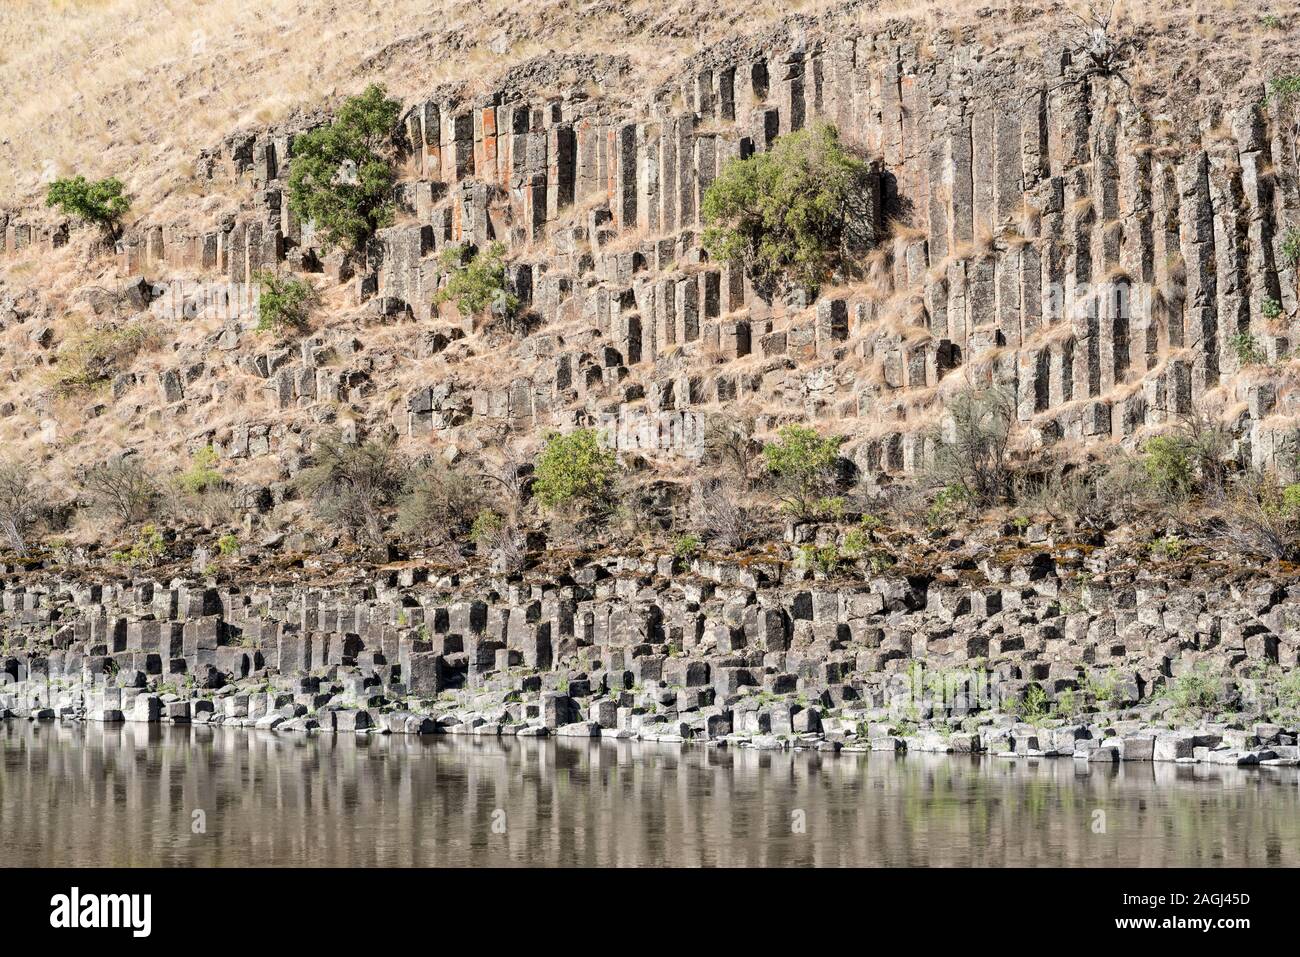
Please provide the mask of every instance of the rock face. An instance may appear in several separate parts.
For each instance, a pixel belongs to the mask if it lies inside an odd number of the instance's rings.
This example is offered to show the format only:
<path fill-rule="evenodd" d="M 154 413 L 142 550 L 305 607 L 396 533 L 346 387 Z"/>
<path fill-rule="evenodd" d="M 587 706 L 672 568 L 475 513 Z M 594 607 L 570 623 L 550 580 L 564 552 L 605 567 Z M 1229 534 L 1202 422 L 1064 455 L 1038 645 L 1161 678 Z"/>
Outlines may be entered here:
<path fill-rule="evenodd" d="M 846 582 L 820 581 L 788 565 L 618 558 L 584 564 L 552 579 L 425 579 L 418 569 L 379 572 L 331 587 L 248 585 L 242 588 L 179 580 L 90 586 L 33 573 L 4 589 L 0 625 L 14 653 L 4 659 L 0 708 L 36 715 L 50 708 L 98 721 L 227 723 L 267 730 L 322 730 L 338 733 L 447 733 L 638 737 L 659 741 L 730 740 L 758 747 L 813 746 L 1059 755 L 1106 761 L 1254 760 L 1287 763 L 1295 759 L 1295 728 L 1250 718 L 1280 711 L 1278 675 L 1295 667 L 1300 645 L 1300 585 L 1124 568 L 1103 547 L 1086 558 L 1097 574 L 1080 579 L 1078 554 L 1045 548 L 984 557 L 960 576 L 949 571 Z M 1218 680 L 1193 700 L 1169 692 L 1208 665 Z"/>
<path fill-rule="evenodd" d="M 948 396 L 965 385 L 1002 387 L 1014 401 L 1017 442 L 1030 451 L 1127 446 L 1195 411 L 1222 411 L 1236 461 L 1293 482 L 1299 457 L 1289 356 L 1294 345 L 1300 230 L 1296 129 L 1274 114 L 1263 86 L 1226 72 L 1158 91 L 1136 74 L 1162 42 L 1148 31 L 1103 63 L 1055 34 L 1036 47 L 987 48 L 972 31 L 937 29 L 919 43 L 911 28 L 836 15 L 706 49 L 662 83 L 623 96 L 607 80 L 628 68 L 618 57 L 569 55 L 560 70 L 516 71 L 485 90 L 446 86 L 404 104 L 396 220 L 354 257 L 328 251 L 285 201 L 294 135 L 328 120 L 323 114 L 232 136 L 200 158 L 209 184 L 226 177 L 252 196 L 209 231 L 143 216 L 116 248 L 118 279 L 80 301 L 94 313 L 163 319 L 178 341 L 144 372 L 122 368 L 93 412 L 131 436 L 168 435 L 174 448 L 213 448 L 226 471 L 276 475 L 238 500 L 248 522 L 291 494 L 282 481 L 302 469 L 316 428 L 341 422 L 348 441 L 384 428 L 450 460 L 485 437 L 591 425 L 646 469 L 702 455 L 704 415 L 722 409 L 757 408 L 756 434 L 802 419 L 839 434 L 860 475 L 888 479 L 927 467 Z M 833 747 L 1078 754 L 1092 761 L 1291 760 L 1295 729 L 1182 728 L 1152 696 L 1204 662 L 1224 679 L 1195 703 L 1202 715 L 1271 714 L 1275 686 L 1248 673 L 1297 665 L 1300 585 L 1267 572 L 1239 582 L 1211 572 L 1161 574 L 1097 547 L 1020 545 L 1003 555 L 968 548 L 928 570 L 825 581 L 771 557 L 736 562 L 611 554 L 510 578 L 438 573 L 417 565 L 268 585 L 257 578 L 123 581 L 4 569 L 0 708 L 33 713 L 56 706 L 99 720 L 223 722 L 299 732 L 623 735 L 669 741 L 737 737 L 764 748 L 814 741 Z M 767 151 L 779 137 L 825 121 L 872 164 L 863 202 L 872 248 L 855 280 L 765 300 L 736 263 L 711 261 L 701 245 L 703 196 L 728 161 Z M 453 244 L 505 244 L 509 285 L 529 315 L 521 328 L 498 336 L 434 303 L 447 275 L 438 254 Z M 336 288 L 318 329 L 290 345 L 258 337 L 250 282 L 264 266 L 316 273 Z M 0 215 L 0 263 L 67 245 L 69 230 L 11 210 Z M 25 350 L 42 354 L 57 342 L 49 303 L 0 288 L 0 329 L 23 325 Z M 55 447 L 57 425 L 38 403 L 0 403 L 0 438 Z M 9 383 L 49 364 L 23 355 L 0 354 Z M 1020 716 L 1057 706 L 1054 727 L 1002 719 L 1013 701 Z M 1069 724 L 1082 706 L 1112 723 Z"/>
<path fill-rule="evenodd" d="M 1267 374 L 1239 375 L 1243 362 L 1284 358 L 1293 346 L 1297 280 L 1291 235 L 1300 225 L 1293 128 L 1270 115 L 1262 86 L 1217 74 L 1201 91 L 1133 89 L 1138 60 L 1161 39 L 1139 29 L 1132 52 L 1100 64 L 1063 33 L 1044 40 L 1040 55 L 1016 48 L 989 49 L 942 28 L 919 44 L 909 26 L 862 32 L 849 18 L 829 17 L 703 51 L 671 81 L 629 100 L 583 86 L 538 93 L 524 70 L 474 98 L 451 86 L 408 106 L 402 120 L 405 161 L 399 223 L 381 231 L 355 265 L 333 261 L 284 200 L 293 134 L 326 118 L 232 137 L 203 164 L 251 184 L 262 198 L 214 231 L 194 235 L 181 223 L 152 225 L 123 240 L 120 267 L 126 275 L 177 269 L 243 284 L 264 265 L 327 269 L 336 282 L 355 268 L 356 298 L 375 322 L 415 321 L 422 356 L 442 353 L 463 331 L 439 326 L 433 298 L 444 276 L 437 253 L 450 243 L 506 243 L 513 289 L 537 319 L 537 331 L 498 355 L 489 381 L 457 375 L 459 353 L 409 392 L 393 423 L 404 433 L 452 443 L 465 426 L 505 423 L 524 430 L 600 424 L 619 448 L 661 455 L 698 455 L 703 409 L 761 399 L 768 421 L 785 417 L 827 419 L 852 436 L 847 450 L 865 473 L 902 473 L 924 466 L 933 452 L 926 425 L 954 383 L 999 384 L 1012 394 L 1028 445 L 1128 443 L 1201 407 L 1207 396 L 1242 413 L 1233 422 L 1238 458 L 1292 478 L 1298 456 L 1292 397 Z M 764 302 L 734 264 L 709 262 L 700 247 L 702 196 L 727 161 L 766 150 L 783 134 L 826 120 L 872 159 L 876 173 L 866 198 L 877 241 L 865 284 L 825 291 L 822 301 Z M 349 401 L 367 409 L 388 364 L 375 356 L 349 362 L 344 338 L 326 335 L 301 349 L 239 354 L 240 369 L 260 377 L 280 410 Z M 224 428 L 204 437 L 229 461 L 295 451 L 298 427 L 272 420 Z M 234 349 L 254 310 L 228 293 L 216 304 L 203 286 L 187 291 L 172 285 L 146 297 L 167 314 L 218 310 L 231 321 L 219 348 Z M 164 401 L 190 411 L 230 399 L 214 366 L 163 371 Z M 58 230 L 40 236 L 17 212 L 5 224 L 5 250 L 60 243 Z M 620 70 L 591 56 L 578 72 L 598 79 Z M 342 345 L 344 361 L 319 361 Z"/>

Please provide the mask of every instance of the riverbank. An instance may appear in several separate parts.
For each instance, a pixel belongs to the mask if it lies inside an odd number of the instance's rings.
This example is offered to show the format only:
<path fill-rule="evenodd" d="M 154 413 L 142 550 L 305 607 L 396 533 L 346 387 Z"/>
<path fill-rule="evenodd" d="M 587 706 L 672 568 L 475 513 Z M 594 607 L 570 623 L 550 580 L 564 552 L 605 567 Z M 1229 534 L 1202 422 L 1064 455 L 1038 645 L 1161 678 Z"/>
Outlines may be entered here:
<path fill-rule="evenodd" d="M 595 738 L 782 751 L 980 754 L 1001 758 L 1069 758 L 1090 763 L 1165 762 L 1289 768 L 1300 767 L 1296 728 L 1266 721 L 1203 721 L 1193 725 L 1156 717 L 1171 710 L 1167 701 L 1121 712 L 1105 712 L 1069 720 L 1045 717 L 1034 722 L 997 712 L 920 722 L 882 709 L 831 709 L 760 695 L 743 697 L 731 707 L 714 706 L 683 711 L 617 705 L 617 697 L 583 701 L 561 692 L 543 692 L 531 703 L 514 694 L 495 706 L 478 710 L 455 706 L 427 714 L 368 695 L 369 707 L 356 707 L 357 690 L 311 678 L 298 680 L 313 689 L 299 695 L 262 690 L 264 683 L 227 686 L 194 698 L 140 688 L 102 687 L 66 690 L 46 682 L 17 683 L 0 701 L 36 700 L 34 707 L 0 707 L 0 715 L 14 720 L 211 726 L 308 735 L 470 735 L 478 737 Z M 299 699 L 308 694 L 321 706 L 313 710 Z"/>

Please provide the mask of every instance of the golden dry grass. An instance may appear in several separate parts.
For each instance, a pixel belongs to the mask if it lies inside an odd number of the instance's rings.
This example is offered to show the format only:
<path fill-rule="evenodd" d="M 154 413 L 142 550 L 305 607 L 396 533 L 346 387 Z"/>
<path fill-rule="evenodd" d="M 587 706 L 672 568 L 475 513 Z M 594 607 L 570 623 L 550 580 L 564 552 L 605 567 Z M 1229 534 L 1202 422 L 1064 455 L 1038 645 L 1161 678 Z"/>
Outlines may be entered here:
<path fill-rule="evenodd" d="M 833 5 L 825 0 L 708 4 L 694 2 L 591 4 L 562 0 L 530 0 L 525 7 L 509 0 L 386 0 L 62 0 L 6 0 L 0 7 L 0 198 L 24 206 L 38 197 L 48 177 L 80 172 L 90 176 L 120 175 L 139 206 L 155 206 L 175 194 L 184 195 L 196 153 L 241 126 L 273 122 L 300 108 L 326 106 L 374 81 L 385 82 L 394 95 L 411 99 L 442 82 L 489 74 L 547 52 L 579 50 L 625 54 L 643 74 L 669 65 L 703 45 L 782 15 Z"/>

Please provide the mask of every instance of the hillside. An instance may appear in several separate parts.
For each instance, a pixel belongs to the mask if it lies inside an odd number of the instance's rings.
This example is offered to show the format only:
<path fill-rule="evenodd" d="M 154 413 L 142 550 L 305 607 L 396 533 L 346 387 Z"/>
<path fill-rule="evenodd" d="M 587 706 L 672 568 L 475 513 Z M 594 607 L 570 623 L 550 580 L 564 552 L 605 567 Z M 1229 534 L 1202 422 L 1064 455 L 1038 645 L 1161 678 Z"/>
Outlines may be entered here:
<path fill-rule="evenodd" d="M 80 471 L 129 450 L 161 477 L 180 471 L 209 446 L 243 501 L 275 502 L 242 520 L 281 529 L 302 519 L 292 484 L 320 433 L 392 437 L 402 453 L 501 464 L 529 460 L 548 430 L 597 426 L 643 480 L 677 482 L 680 496 L 699 475 L 709 421 L 719 413 L 748 424 L 760 439 L 795 421 L 844 438 L 843 453 L 867 488 L 925 478 L 955 393 L 998 387 L 1015 406 L 1012 449 L 1020 462 L 1078 463 L 1141 445 L 1197 413 L 1225 430 L 1224 454 L 1240 467 L 1294 478 L 1296 267 L 1290 241 L 1297 227 L 1294 106 L 1269 94 L 1295 56 L 1296 18 L 1283 9 L 1118 4 L 1105 32 L 1090 32 L 1091 7 L 962 4 L 810 4 L 784 20 L 791 7 L 544 4 L 525 19 L 503 4 L 321 4 L 165 4 L 111 3 L 9 5 L 0 16 L 5 245 L 0 257 L 0 432 L 7 454 L 37 464 L 74 538 L 100 538 L 104 523 L 66 505 L 85 500 Z M 828 121 L 873 168 L 873 246 L 853 274 L 809 297 L 765 298 L 734 264 L 710 262 L 701 245 L 703 195 L 731 158 L 765 150 L 787 133 Z M 373 81 L 402 104 L 397 219 L 353 258 L 329 250 L 287 203 L 291 141 Z M 521 333 L 463 316 L 436 295 L 447 280 L 444 248 L 500 242 L 528 323 Z M 115 249 L 42 203 L 42 176 L 120 176 L 131 204 Z M 306 329 L 289 337 L 259 332 L 250 297 L 264 268 L 308 276 L 320 297 Z"/>

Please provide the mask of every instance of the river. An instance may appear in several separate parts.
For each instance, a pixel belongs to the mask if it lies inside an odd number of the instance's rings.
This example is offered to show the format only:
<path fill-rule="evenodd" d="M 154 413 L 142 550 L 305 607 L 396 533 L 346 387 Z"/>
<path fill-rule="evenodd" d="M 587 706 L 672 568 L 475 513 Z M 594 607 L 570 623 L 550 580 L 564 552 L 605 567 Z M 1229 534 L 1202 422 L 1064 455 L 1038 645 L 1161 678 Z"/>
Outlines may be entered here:
<path fill-rule="evenodd" d="M 1124 866 L 1300 865 L 1300 794 L 1296 770 L 1144 763 L 1099 766 L 1066 759 L 1007 759 L 960 756 L 788 752 L 615 741 L 508 739 L 449 736 L 304 736 L 218 727 L 0 722 L 0 866 L 248 866 L 661 865 Z"/>

